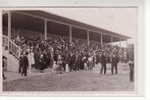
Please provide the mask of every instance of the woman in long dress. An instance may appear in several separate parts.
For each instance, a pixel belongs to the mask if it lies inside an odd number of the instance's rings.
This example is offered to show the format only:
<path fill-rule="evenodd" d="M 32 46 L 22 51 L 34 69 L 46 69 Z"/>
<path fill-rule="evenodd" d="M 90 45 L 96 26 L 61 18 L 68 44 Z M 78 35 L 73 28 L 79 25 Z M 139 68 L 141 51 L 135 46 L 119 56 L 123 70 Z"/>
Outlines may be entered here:
<path fill-rule="evenodd" d="M 58 74 L 61 74 L 62 72 L 62 58 L 60 54 L 59 53 L 58 58 L 57 66 L 56 70 Z"/>
<path fill-rule="evenodd" d="M 35 63 L 34 56 L 34 54 L 32 49 L 28 55 L 29 65 L 29 69 L 28 70 L 30 74 L 31 72 L 32 67 Z"/>

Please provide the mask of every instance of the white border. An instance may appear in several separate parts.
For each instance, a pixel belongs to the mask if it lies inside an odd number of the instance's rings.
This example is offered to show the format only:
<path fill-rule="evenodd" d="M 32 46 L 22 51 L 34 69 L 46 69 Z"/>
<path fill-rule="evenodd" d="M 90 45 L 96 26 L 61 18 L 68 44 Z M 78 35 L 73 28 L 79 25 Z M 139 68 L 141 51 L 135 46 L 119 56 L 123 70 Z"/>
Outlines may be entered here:
<path fill-rule="evenodd" d="M 140 58 L 144 58 L 144 56 L 141 52 L 143 51 L 143 47 L 144 35 L 141 33 L 144 33 L 143 28 L 144 30 L 143 21 L 143 8 L 144 8 L 142 3 L 140 2 L 139 4 L 139 2 L 135 4 L 128 3 L 130 4 L 127 3 L 123 4 L 111 4 L 113 3 L 108 4 L 104 3 L 106 4 L 77 4 L 79 3 L 73 4 L 53 4 L 49 5 L 49 7 L 54 7 L 58 6 L 60 7 L 64 6 L 67 7 L 72 6 L 76 7 L 83 6 L 91 6 L 108 7 L 138 7 L 139 10 L 138 11 L 139 16 L 138 19 L 138 27 L 137 42 L 138 46 L 137 50 L 139 51 L 137 51 L 138 57 L 137 61 L 138 69 L 138 73 L 141 73 L 139 74 L 138 75 L 138 82 L 137 87 L 138 85 L 137 95 L 133 94 L 134 95 L 130 95 L 130 96 L 143 96 L 145 94 L 144 91 L 144 87 L 142 87 L 143 85 L 144 77 L 143 73 L 144 75 L 144 69 L 139 66 L 143 65 L 142 66 L 144 65 L 143 61 L 145 60 Z M 29 93 L 23 92 L 18 93 L 17 91 L 17 93 L 18 96 L 23 95 L 25 96 L 31 94 L 32 96 L 36 96 L 37 94 L 41 96 L 57 96 L 59 95 L 54 93 L 50 94 L 48 93 L 50 92 L 33 92 L 32 95 L 29 91 Z M 94 92 L 94 94 L 90 95 L 92 94 L 82 94 L 78 95 L 72 94 L 71 95 L 69 94 L 68 96 L 109 96 L 107 95 L 112 96 L 117 96 L 119 95 L 117 94 L 99 94 Z M 24 7 L 26 6 L 22 7 L 20 7 L 12 6 L 16 9 L 38 9 L 40 8 L 35 8 L 32 6 L 25 8 Z M 2 9 L 9 10 L 14 9 L 14 8 L 11 8 L 11 6 L 8 6 L 4 8 L 0 8 Z M 129 95 L 127 94 L 121 94 L 118 96 L 129 96 Z M 43 7 L 41 8 L 47 9 L 48 6 L 41 6 Z M 15 92 L 12 92 L 11 95 L 13 95 L 13 96 L 17 94 Z M 65 95 L 60 93 L 59 96 L 62 95 L 60 96 L 65 96 Z M 6 94 L 2 93 L 5 95 L 10 95 L 9 93 Z M 43 93 L 45 94 L 40 94 Z"/>

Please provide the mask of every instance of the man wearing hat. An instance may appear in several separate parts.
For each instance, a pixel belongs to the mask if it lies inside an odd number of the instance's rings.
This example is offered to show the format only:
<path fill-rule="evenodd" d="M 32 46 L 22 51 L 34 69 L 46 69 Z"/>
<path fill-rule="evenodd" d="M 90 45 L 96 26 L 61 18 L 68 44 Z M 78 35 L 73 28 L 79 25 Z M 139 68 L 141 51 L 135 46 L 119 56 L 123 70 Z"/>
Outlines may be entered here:
<path fill-rule="evenodd" d="M 118 65 L 119 60 L 118 56 L 115 54 L 113 54 L 112 57 L 112 63 L 111 67 L 112 65 L 111 70 L 112 74 L 114 74 L 114 70 L 115 70 L 115 74 L 119 73 L 118 72 L 117 63 Z"/>
<path fill-rule="evenodd" d="M 23 70 L 21 74 L 23 76 L 27 76 L 27 71 L 29 64 L 28 58 L 27 57 L 28 53 L 26 52 L 23 53 L 22 64 L 22 70 Z"/>
<path fill-rule="evenodd" d="M 101 57 L 101 66 L 102 64 L 100 72 L 102 75 L 103 73 L 106 74 L 106 68 L 107 70 L 106 65 L 107 61 L 105 52 L 103 50 Z"/>

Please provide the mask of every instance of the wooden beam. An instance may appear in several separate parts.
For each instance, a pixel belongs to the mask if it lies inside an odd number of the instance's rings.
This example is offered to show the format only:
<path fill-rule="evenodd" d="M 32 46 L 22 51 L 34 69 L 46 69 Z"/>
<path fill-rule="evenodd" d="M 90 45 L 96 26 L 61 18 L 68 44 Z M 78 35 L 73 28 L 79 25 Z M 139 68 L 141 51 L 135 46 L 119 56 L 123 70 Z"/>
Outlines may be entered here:
<path fill-rule="evenodd" d="M 103 33 L 101 31 L 100 35 L 101 33 L 101 48 L 103 45 Z"/>
<path fill-rule="evenodd" d="M 8 52 L 9 50 L 9 42 L 11 39 L 11 12 L 8 12 Z"/>
<path fill-rule="evenodd" d="M 47 40 L 47 20 L 45 18 L 44 23 L 44 39 Z"/>
<path fill-rule="evenodd" d="M 72 27 L 73 26 L 69 25 L 69 42 L 72 43 Z"/>
<path fill-rule="evenodd" d="M 89 32 L 89 30 L 87 30 L 87 44 L 89 47 L 90 43 Z"/>

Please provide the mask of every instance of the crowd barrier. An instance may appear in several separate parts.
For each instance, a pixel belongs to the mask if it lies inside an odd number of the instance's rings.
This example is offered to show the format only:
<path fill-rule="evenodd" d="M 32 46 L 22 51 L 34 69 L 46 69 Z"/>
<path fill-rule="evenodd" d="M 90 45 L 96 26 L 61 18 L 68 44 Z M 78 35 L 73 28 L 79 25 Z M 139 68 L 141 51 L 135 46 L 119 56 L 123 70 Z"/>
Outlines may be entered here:
<path fill-rule="evenodd" d="M 15 44 L 12 40 L 9 40 L 7 36 L 3 35 L 3 47 L 7 48 L 9 50 L 9 54 L 10 53 L 18 59 L 20 56 L 20 47 Z M 8 44 L 8 42 L 9 42 L 9 43 Z"/>

